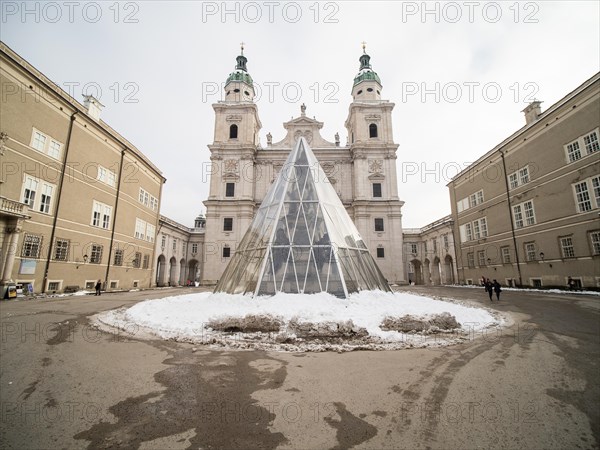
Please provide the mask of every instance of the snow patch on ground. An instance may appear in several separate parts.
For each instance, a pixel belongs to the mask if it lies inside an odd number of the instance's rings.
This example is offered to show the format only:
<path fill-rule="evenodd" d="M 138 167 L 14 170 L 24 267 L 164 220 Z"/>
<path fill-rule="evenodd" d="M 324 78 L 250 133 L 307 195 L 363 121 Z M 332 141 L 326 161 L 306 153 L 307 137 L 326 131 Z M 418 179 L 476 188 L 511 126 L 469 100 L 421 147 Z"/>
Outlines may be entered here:
<path fill-rule="evenodd" d="M 387 293 L 379 291 L 365 291 L 352 295 L 347 299 L 340 299 L 325 293 L 306 295 L 280 293 L 274 296 L 253 298 L 249 296 L 205 292 L 145 301 L 131 307 L 108 311 L 95 316 L 96 321 L 102 328 L 111 327 L 126 331 L 134 337 L 160 338 L 227 348 L 293 351 L 347 351 L 361 349 L 393 349 L 443 346 L 471 339 L 493 327 L 506 326 L 509 320 L 497 312 L 453 299 L 436 299 L 408 293 Z"/>
<path fill-rule="evenodd" d="M 530 292 L 539 293 L 548 293 L 568 295 L 581 295 L 600 296 L 600 291 L 584 290 L 549 289 L 521 288 L 508 287 L 502 286 L 502 291 Z M 472 288 L 480 289 L 482 290 L 484 289 L 483 285 L 474 285 L 444 285 L 444 287 Z"/>

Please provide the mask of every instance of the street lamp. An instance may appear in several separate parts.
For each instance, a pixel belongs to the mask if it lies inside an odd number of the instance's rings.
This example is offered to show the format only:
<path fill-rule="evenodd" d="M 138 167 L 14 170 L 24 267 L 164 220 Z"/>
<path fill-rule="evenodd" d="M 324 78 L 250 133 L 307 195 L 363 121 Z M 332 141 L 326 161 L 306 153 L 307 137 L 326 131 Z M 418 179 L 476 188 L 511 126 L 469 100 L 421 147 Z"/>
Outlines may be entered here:
<path fill-rule="evenodd" d="M 86 253 L 83 257 L 83 263 L 86 264 L 88 260 L 88 256 Z M 79 262 L 76 267 L 76 269 L 79 269 Z"/>
<path fill-rule="evenodd" d="M 544 261 L 544 256 L 545 256 L 544 252 L 540 252 L 539 255 L 542 262 Z"/>

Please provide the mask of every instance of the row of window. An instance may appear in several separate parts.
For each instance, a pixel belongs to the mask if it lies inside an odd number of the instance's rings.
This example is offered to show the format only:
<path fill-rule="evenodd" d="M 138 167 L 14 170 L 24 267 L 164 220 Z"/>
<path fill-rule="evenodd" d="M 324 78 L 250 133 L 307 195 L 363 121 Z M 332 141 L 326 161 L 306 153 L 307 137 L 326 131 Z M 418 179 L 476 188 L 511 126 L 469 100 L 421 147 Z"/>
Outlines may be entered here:
<path fill-rule="evenodd" d="M 577 256 L 575 251 L 573 235 L 559 237 L 558 241 L 560 253 L 563 259 L 574 258 Z M 543 258 L 543 253 L 538 252 L 538 248 L 535 241 L 523 243 L 523 248 L 526 262 L 532 262 L 537 261 Z M 589 241 L 593 256 L 600 256 L 600 231 L 593 231 L 588 234 L 590 241 Z M 504 246 L 500 248 L 500 256 L 503 264 L 508 264 L 512 263 L 511 254 L 511 250 L 509 246 Z M 484 249 L 477 252 L 477 259 L 479 267 L 485 267 L 489 262 Z M 475 253 L 469 252 L 467 255 L 468 268 L 475 268 Z"/>
<path fill-rule="evenodd" d="M 162 234 L 161 241 L 161 247 L 163 252 L 166 246 L 167 236 L 164 234 Z M 191 250 L 192 254 L 194 255 L 198 253 L 198 243 L 192 243 Z M 173 238 L 172 247 L 173 252 L 176 252 L 177 250 L 178 241 L 177 238 Z M 187 252 L 187 245 L 184 241 L 183 245 L 182 250 L 183 248 L 183 253 L 186 254 Z"/>
<path fill-rule="evenodd" d="M 158 210 L 158 199 L 150 194 L 142 188 L 140 188 L 139 193 L 139 201 L 140 203 L 154 211 Z"/>
<path fill-rule="evenodd" d="M 599 128 L 589 133 L 580 137 L 572 142 L 565 145 L 565 149 L 568 163 L 574 162 L 584 157 L 597 152 L 600 150 L 599 134 Z"/>
<path fill-rule="evenodd" d="M 231 256 L 231 248 L 227 244 L 223 246 L 222 251 L 222 258 L 230 258 Z M 380 246 L 379 245 L 376 249 L 376 254 L 377 258 L 385 258 L 385 251 L 384 247 Z"/>
<path fill-rule="evenodd" d="M 381 198 L 382 196 L 382 187 L 381 183 L 372 183 L 372 197 L 375 198 Z M 235 196 L 235 183 L 231 183 L 227 182 L 225 186 L 225 197 L 229 197 L 230 198 Z"/>
<path fill-rule="evenodd" d="M 463 211 L 476 206 L 484 202 L 483 190 L 481 190 L 469 196 L 464 198 L 457 202 L 457 209 L 459 213 Z"/>
<path fill-rule="evenodd" d="M 31 234 L 25 234 L 21 253 L 21 257 L 26 258 L 38 259 L 41 253 L 43 236 Z M 70 240 L 61 238 L 56 238 L 52 260 L 65 262 L 69 260 Z M 103 253 L 103 246 L 98 244 L 92 244 L 90 248 L 87 262 L 94 264 L 101 264 Z M 132 267 L 137 268 L 141 267 L 145 269 L 149 268 L 149 261 L 150 255 L 139 252 L 135 252 L 133 260 L 131 262 Z M 125 249 L 115 249 L 113 263 L 114 266 L 122 266 L 124 261 Z"/>
<path fill-rule="evenodd" d="M 594 176 L 573 185 L 578 212 L 586 212 L 600 207 L 600 176 Z"/>
<path fill-rule="evenodd" d="M 155 238 L 155 226 L 140 219 L 136 217 L 136 221 L 134 237 L 137 239 L 145 240 L 149 242 L 154 242 Z"/>
<path fill-rule="evenodd" d="M 459 227 L 461 239 L 462 243 L 463 242 L 485 238 L 488 236 L 487 220 L 485 216 L 472 222 L 464 224 Z"/>
<path fill-rule="evenodd" d="M 51 137 L 39 131 L 34 128 L 32 134 L 30 146 L 36 150 L 58 160 L 60 156 L 63 144 Z"/>
<path fill-rule="evenodd" d="M 414 255 L 418 254 L 418 243 L 410 243 L 410 252 Z M 448 234 L 442 235 L 443 245 L 445 249 L 449 249 L 449 243 Z M 432 239 L 433 247 L 433 253 L 437 253 L 438 249 L 438 242 L 437 238 Z M 428 241 L 423 241 L 425 253 L 428 253 Z"/>

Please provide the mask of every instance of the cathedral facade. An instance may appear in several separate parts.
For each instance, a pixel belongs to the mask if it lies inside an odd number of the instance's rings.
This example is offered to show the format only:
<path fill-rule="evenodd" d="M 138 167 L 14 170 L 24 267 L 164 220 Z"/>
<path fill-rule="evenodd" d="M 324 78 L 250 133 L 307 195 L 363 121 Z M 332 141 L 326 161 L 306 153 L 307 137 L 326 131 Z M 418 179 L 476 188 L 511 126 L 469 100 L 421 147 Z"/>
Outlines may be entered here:
<path fill-rule="evenodd" d="M 245 233 L 269 188 L 278 175 L 298 139 L 303 136 L 311 147 L 326 175 L 320 182 L 331 184 L 357 228 L 384 275 L 391 284 L 405 284 L 406 273 L 402 259 L 403 237 L 401 208 L 403 204 L 398 195 L 396 165 L 398 144 L 394 143 L 391 116 L 394 104 L 381 98 L 382 85 L 379 76 L 372 69 L 369 56 L 365 52 L 360 58 L 360 69 L 353 82 L 352 99 L 345 125 L 347 132 L 347 145 L 341 145 L 338 134 L 332 143 L 320 135 L 323 123 L 306 115 L 306 108 L 302 104 L 300 116 L 282 124 L 287 133 L 283 140 L 274 143 L 268 133 L 266 146 L 261 145 L 259 135 L 262 125 L 259 118 L 253 82 L 247 68 L 247 58 L 242 54 L 237 57 L 237 66 L 226 80 L 224 100 L 214 104 L 215 117 L 214 140 L 209 147 L 211 154 L 211 175 L 209 197 L 204 203 L 206 207 L 206 224 L 202 283 L 210 285 L 217 283 Z"/>

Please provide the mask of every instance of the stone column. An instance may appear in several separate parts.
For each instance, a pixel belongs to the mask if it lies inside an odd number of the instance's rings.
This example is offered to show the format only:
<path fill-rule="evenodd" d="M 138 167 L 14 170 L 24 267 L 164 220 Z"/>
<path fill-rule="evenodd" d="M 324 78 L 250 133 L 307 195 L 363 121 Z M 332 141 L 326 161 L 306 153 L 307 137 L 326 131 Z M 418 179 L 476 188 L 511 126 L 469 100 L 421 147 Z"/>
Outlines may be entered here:
<path fill-rule="evenodd" d="M 8 282 L 12 282 L 11 276 L 17 251 L 20 232 L 22 231 L 22 223 L 19 219 L 14 227 L 10 227 L 6 229 L 6 234 L 10 236 L 8 240 L 8 244 L 6 248 L 6 259 L 4 264 L 2 276 L 0 284 L 7 284 Z"/>

